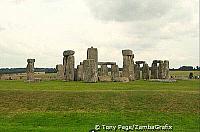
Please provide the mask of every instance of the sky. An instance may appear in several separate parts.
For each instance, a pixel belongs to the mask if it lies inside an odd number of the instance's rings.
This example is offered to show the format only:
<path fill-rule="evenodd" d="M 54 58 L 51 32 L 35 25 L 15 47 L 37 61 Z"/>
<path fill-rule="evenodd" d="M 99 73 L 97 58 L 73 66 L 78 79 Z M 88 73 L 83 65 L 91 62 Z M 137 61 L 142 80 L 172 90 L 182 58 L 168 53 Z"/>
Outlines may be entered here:
<path fill-rule="evenodd" d="M 145 60 L 150 66 L 153 60 L 170 60 L 170 68 L 177 68 L 184 65 L 188 65 L 195 66 L 199 65 L 199 0 L 0 0 L 0 68 L 10 67 L 26 67 L 28 58 L 36 58 L 35 67 L 54 67 L 58 64 L 62 64 L 62 54 L 64 50 L 75 50 L 75 61 L 76 65 L 86 59 L 87 48 L 92 46 L 98 48 L 99 57 L 99 61 L 106 61 L 116 62 L 121 68 L 123 63 L 122 54 L 122 49 L 132 49 L 135 57 L 133 61 Z"/>

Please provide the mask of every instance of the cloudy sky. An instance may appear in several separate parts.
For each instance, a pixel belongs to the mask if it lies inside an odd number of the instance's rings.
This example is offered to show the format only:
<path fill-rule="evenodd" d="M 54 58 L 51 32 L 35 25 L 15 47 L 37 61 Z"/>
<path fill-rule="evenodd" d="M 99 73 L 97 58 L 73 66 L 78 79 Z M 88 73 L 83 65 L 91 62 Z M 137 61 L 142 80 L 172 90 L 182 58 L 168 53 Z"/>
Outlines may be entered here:
<path fill-rule="evenodd" d="M 135 55 L 135 60 L 145 60 L 150 64 L 155 59 L 166 59 L 170 60 L 170 67 L 178 67 L 182 65 L 199 65 L 199 0 L 0 0 L 0 67 L 26 67 L 26 58 L 36 58 L 35 67 L 55 67 L 56 64 L 62 63 L 62 51 L 70 49 L 75 51 L 75 58 L 76 64 L 85 59 L 87 48 L 92 46 L 98 48 L 99 54 L 99 61 L 115 61 L 122 67 L 122 49 L 132 49 Z"/>

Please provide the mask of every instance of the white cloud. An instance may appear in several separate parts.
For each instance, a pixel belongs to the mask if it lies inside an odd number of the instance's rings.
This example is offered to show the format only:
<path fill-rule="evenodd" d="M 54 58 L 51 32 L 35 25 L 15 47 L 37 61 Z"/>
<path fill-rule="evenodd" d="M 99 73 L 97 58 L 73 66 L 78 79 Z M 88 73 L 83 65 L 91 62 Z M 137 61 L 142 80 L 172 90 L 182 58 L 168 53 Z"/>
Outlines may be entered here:
<path fill-rule="evenodd" d="M 153 59 L 169 59 L 171 63 L 171 67 L 178 67 L 181 65 L 198 65 L 199 41 L 199 4 L 198 0 L 168 0 L 157 0 L 153 1 L 147 0 L 143 1 L 131 0 L 103 0 L 101 1 L 93 0 L 14 0 L 0 0 L 0 7 L 0 67 L 25 67 L 27 58 L 36 58 L 36 67 L 54 67 L 58 63 L 62 63 L 62 51 L 70 49 L 75 50 L 76 65 L 86 57 L 86 51 L 88 47 L 93 46 L 98 48 L 100 61 L 115 61 L 122 67 L 122 59 L 121 50 L 129 48 L 134 51 L 136 60 L 145 60 L 150 64 Z"/>

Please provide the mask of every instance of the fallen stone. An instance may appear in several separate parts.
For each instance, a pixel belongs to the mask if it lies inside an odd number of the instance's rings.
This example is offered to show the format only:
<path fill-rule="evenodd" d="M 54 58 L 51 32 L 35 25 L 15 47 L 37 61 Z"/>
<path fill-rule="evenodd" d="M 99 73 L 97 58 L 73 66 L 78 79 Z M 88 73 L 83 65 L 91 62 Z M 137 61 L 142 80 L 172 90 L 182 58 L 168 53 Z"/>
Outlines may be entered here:
<path fill-rule="evenodd" d="M 98 78 L 100 82 L 111 82 L 112 80 L 113 79 L 109 76 L 99 76 Z"/>
<path fill-rule="evenodd" d="M 170 83 L 177 82 L 177 80 L 173 79 L 151 79 L 148 81 L 153 82 L 163 82 Z"/>
<path fill-rule="evenodd" d="M 118 77 L 113 80 L 115 82 L 129 82 L 129 78 L 125 77 Z"/>

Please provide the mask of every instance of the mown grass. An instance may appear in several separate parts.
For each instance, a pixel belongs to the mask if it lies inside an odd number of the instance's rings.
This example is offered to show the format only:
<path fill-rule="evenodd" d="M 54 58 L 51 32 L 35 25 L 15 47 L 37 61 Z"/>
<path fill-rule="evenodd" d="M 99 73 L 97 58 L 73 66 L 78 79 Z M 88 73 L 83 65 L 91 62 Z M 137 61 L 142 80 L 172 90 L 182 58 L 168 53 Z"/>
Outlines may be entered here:
<path fill-rule="evenodd" d="M 199 132 L 199 120 L 194 113 L 189 114 L 171 113 L 159 113 L 151 112 L 145 113 L 137 112 L 121 113 L 123 112 L 99 113 L 76 113 L 66 112 L 68 113 L 46 112 L 47 113 L 37 112 L 32 113 L 22 113 L 2 115 L 0 117 L 0 130 L 3 131 L 30 131 L 37 131 L 56 132 L 54 131 L 63 132 L 87 132 L 91 129 L 97 124 L 102 125 L 104 124 L 109 125 L 131 125 L 135 124 L 144 125 L 148 125 L 146 124 L 153 125 L 158 124 L 163 125 L 167 123 L 173 126 L 173 131 L 178 132 Z"/>
<path fill-rule="evenodd" d="M 179 81 L 175 83 L 166 83 L 156 82 L 138 81 L 127 83 L 92 83 L 74 82 L 52 81 L 44 81 L 40 83 L 28 83 L 21 81 L 0 81 L 0 131 L 12 132 L 13 131 L 43 131 L 52 132 L 56 131 L 61 132 L 87 132 L 95 126 L 95 124 L 118 125 L 120 124 L 125 125 L 131 125 L 135 124 L 144 125 L 154 125 L 158 124 L 162 125 L 167 124 L 173 125 L 173 131 L 178 132 L 199 132 L 200 126 L 199 128 L 200 96 L 199 87 L 200 85 L 198 80 L 186 80 L 184 81 Z"/>
<path fill-rule="evenodd" d="M 199 76 L 200 75 L 200 71 L 170 71 L 170 76 L 174 76 L 183 77 L 188 77 L 190 73 L 193 73 L 194 76 Z"/>
<path fill-rule="evenodd" d="M 40 90 L 49 91 L 55 90 L 66 91 L 90 91 L 90 93 L 93 89 L 94 91 L 101 90 L 128 90 L 153 90 L 166 91 L 170 90 L 177 91 L 175 90 L 186 91 L 198 91 L 199 89 L 199 80 L 179 80 L 178 82 L 174 83 L 151 82 L 145 81 L 136 81 L 127 83 L 115 82 L 89 83 L 77 82 L 73 82 L 53 81 L 44 81 L 41 83 L 28 83 L 23 81 L 7 80 L 0 80 L 0 90 L 28 90 L 35 91 L 37 90 L 42 91 Z"/>

